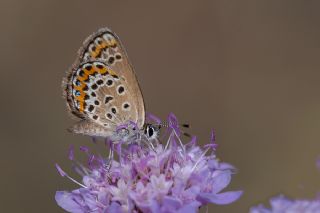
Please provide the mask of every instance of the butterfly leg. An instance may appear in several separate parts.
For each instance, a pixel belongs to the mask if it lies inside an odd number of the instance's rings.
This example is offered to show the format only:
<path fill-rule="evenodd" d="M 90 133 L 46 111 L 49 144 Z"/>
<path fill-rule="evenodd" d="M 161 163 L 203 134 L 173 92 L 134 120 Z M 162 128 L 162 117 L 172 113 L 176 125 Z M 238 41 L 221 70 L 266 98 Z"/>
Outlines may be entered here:
<path fill-rule="evenodd" d="M 152 151 L 156 151 L 154 146 L 151 140 L 149 140 L 144 134 L 145 139 L 142 139 L 141 137 L 140 141 L 141 143 L 141 141 L 145 143 L 148 147 L 148 148 L 154 150 Z"/>
<path fill-rule="evenodd" d="M 114 145 L 111 141 L 110 148 L 108 158 L 107 162 L 106 162 L 105 166 L 106 172 L 107 170 L 108 174 L 112 166 L 112 164 L 114 157 Z"/>
<path fill-rule="evenodd" d="M 150 146 L 154 152 L 155 150 L 155 149 L 152 139 L 148 141 Z"/>

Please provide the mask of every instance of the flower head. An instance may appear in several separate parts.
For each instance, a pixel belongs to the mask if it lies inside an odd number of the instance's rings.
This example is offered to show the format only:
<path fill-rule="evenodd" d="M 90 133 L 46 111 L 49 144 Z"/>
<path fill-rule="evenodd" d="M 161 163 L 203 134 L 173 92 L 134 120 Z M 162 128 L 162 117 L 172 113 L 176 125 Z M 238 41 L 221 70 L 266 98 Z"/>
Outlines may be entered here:
<path fill-rule="evenodd" d="M 234 169 L 231 165 L 219 162 L 214 153 L 216 145 L 212 141 L 210 145 L 202 148 L 196 144 L 196 139 L 192 138 L 190 142 L 186 144 L 182 143 L 179 130 L 176 119 L 173 115 L 170 115 L 167 139 L 164 145 L 159 140 L 148 141 L 152 146 L 143 146 L 139 143 L 134 141 L 126 147 L 122 147 L 120 143 L 115 150 L 118 155 L 118 160 L 113 159 L 110 168 L 106 167 L 107 163 L 106 159 L 90 154 L 88 149 L 84 150 L 89 157 L 88 166 L 79 166 L 75 167 L 76 171 L 82 175 L 82 184 L 73 179 L 57 165 L 59 173 L 77 183 L 81 187 L 70 192 L 62 191 L 57 191 L 55 197 L 59 206 L 69 212 L 189 212 L 197 212 L 200 207 L 210 203 L 217 204 L 228 204 L 237 200 L 241 196 L 242 191 L 221 192 L 230 182 Z M 69 158 L 73 160 L 73 151 L 70 151 Z"/>
<path fill-rule="evenodd" d="M 320 194 L 314 199 L 290 199 L 286 197 L 283 195 L 279 195 L 270 199 L 270 208 L 266 207 L 262 204 L 255 206 L 250 209 L 250 213 L 320 213 Z M 316 162 L 316 166 L 320 169 L 320 158 L 319 156 Z"/>
<path fill-rule="evenodd" d="M 270 208 L 266 208 L 266 207 L 260 204 L 259 206 L 253 207 L 250 209 L 250 213 L 302 213 L 320 213 L 320 201 L 319 199 L 311 200 L 292 200 L 282 195 L 275 197 L 270 200 Z"/>

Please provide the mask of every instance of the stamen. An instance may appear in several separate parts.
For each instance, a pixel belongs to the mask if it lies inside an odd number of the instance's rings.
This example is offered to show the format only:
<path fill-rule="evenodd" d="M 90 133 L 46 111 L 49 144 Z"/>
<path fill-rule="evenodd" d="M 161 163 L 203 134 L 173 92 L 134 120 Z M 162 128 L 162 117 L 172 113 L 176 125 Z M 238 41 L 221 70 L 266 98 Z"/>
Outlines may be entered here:
<path fill-rule="evenodd" d="M 211 133 L 210 142 L 211 143 L 204 146 L 205 148 L 208 147 L 212 148 L 213 151 L 215 151 L 218 146 L 219 145 L 215 142 L 216 140 L 215 134 L 215 130 L 213 129 Z"/>
<path fill-rule="evenodd" d="M 90 155 L 89 159 L 88 160 L 88 164 L 91 168 L 93 162 L 95 159 L 95 155 Z"/>
<path fill-rule="evenodd" d="M 190 142 L 185 145 L 186 147 L 190 146 L 194 146 L 196 143 L 197 137 L 195 136 L 193 136 L 190 141 Z"/>
<path fill-rule="evenodd" d="M 67 176 L 66 175 L 66 174 L 56 162 L 55 166 L 59 174 L 63 177 Z"/>
<path fill-rule="evenodd" d="M 73 182 L 84 188 L 86 188 L 88 187 L 84 185 L 72 178 L 66 173 L 62 170 L 60 166 L 56 163 L 55 166 L 59 173 L 62 177 L 66 177 L 68 178 Z"/>
<path fill-rule="evenodd" d="M 174 128 L 173 131 L 180 144 L 180 145 L 183 150 L 183 151 L 185 155 L 186 149 L 185 151 L 185 147 L 180 138 Z"/>
<path fill-rule="evenodd" d="M 199 158 L 191 170 L 191 172 L 193 172 L 202 159 L 206 154 L 209 150 L 211 148 L 209 147 L 208 147 Z"/>
<path fill-rule="evenodd" d="M 166 145 L 165 146 L 165 150 L 164 148 L 165 152 L 167 150 L 169 145 L 171 141 L 172 135 L 173 137 L 174 132 L 172 131 L 170 135 L 168 140 L 167 141 Z"/>

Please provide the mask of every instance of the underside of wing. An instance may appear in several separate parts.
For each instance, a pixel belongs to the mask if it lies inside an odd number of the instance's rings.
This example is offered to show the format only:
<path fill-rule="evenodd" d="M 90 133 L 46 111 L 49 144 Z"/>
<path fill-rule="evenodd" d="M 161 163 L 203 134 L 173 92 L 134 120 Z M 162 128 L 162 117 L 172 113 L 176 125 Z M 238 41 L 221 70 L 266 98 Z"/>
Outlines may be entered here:
<path fill-rule="evenodd" d="M 85 41 L 82 48 L 79 51 L 79 63 L 83 63 L 88 61 L 97 60 L 102 62 L 117 73 L 118 76 L 126 82 L 128 90 L 130 91 L 132 105 L 135 105 L 137 108 L 137 112 L 138 116 L 137 123 L 139 127 L 143 126 L 145 118 L 145 108 L 143 99 L 139 84 L 136 77 L 132 67 L 130 63 L 125 50 L 118 37 L 112 31 L 107 28 L 102 28 L 95 33 L 88 37 Z"/>

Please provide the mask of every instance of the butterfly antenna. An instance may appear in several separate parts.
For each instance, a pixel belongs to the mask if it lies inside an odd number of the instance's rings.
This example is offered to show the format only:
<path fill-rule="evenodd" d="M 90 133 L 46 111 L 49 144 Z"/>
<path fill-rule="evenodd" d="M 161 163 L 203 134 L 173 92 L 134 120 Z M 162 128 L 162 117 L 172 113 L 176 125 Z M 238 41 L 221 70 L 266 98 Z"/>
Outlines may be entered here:
<path fill-rule="evenodd" d="M 169 127 L 169 126 L 168 122 L 163 122 L 159 124 L 158 123 L 159 127 Z M 190 125 L 186 123 L 179 124 L 180 127 L 186 128 L 190 128 Z"/>
<path fill-rule="evenodd" d="M 186 123 L 182 124 L 180 124 L 180 126 L 186 128 L 190 128 L 190 125 Z"/>
<path fill-rule="evenodd" d="M 164 127 L 168 128 L 169 126 L 169 124 L 167 122 L 163 122 L 159 124 L 159 128 Z M 182 130 L 180 130 L 183 135 L 187 137 L 191 138 L 191 135 L 188 133 Z M 186 123 L 182 123 L 184 124 L 179 124 L 180 127 L 189 128 L 190 128 L 190 125 Z"/>

